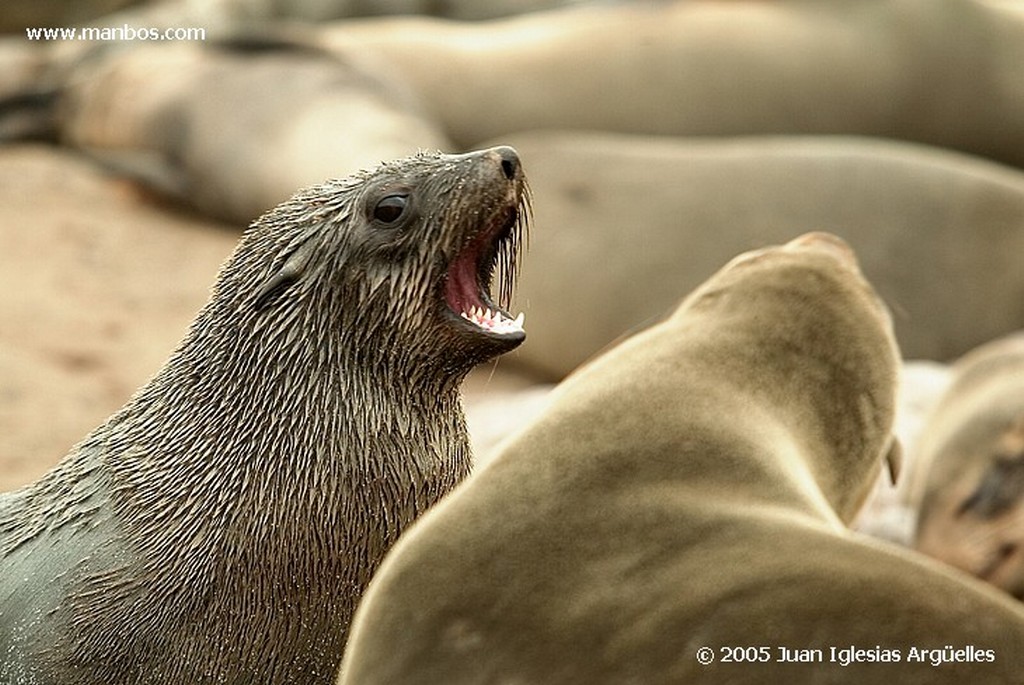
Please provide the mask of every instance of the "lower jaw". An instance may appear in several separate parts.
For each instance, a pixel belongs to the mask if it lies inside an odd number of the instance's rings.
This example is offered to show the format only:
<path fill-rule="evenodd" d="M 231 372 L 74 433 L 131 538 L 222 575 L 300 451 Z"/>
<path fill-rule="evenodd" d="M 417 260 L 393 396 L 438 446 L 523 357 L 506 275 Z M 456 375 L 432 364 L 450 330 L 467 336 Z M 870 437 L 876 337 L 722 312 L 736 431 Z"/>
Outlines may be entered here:
<path fill-rule="evenodd" d="M 476 331 L 463 326 L 458 326 L 447 357 L 449 362 L 469 369 L 477 365 L 498 357 L 515 349 L 525 341 L 526 333 L 522 331 L 499 335 L 489 334 L 484 331 Z"/>

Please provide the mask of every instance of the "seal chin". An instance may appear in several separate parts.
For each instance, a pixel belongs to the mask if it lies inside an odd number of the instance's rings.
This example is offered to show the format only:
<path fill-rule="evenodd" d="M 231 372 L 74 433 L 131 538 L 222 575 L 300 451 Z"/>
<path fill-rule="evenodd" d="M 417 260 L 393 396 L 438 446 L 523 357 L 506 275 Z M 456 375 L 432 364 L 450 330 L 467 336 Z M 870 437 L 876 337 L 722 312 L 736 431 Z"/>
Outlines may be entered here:
<path fill-rule="evenodd" d="M 503 293 L 508 291 L 514 274 L 515 251 L 521 214 L 518 206 L 514 206 L 468 241 L 449 265 L 443 289 L 443 298 L 447 306 L 448 322 L 460 335 L 479 337 L 494 341 L 502 341 L 510 349 L 525 340 L 524 313 L 513 316 L 492 302 L 488 290 L 495 267 L 500 263 L 503 268 Z"/>

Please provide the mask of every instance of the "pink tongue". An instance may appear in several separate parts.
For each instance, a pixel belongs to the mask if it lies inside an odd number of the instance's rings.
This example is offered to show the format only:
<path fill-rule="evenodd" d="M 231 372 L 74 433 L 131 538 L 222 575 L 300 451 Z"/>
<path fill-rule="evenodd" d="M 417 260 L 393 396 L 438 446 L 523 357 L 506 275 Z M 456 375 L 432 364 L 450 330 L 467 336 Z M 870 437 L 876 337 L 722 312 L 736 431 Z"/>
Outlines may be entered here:
<path fill-rule="evenodd" d="M 486 308 L 479 296 L 479 287 L 476 276 L 476 268 L 474 250 L 463 250 L 462 254 L 458 256 L 450 268 L 445 288 L 445 300 L 456 314 L 469 313 L 473 307 Z"/>

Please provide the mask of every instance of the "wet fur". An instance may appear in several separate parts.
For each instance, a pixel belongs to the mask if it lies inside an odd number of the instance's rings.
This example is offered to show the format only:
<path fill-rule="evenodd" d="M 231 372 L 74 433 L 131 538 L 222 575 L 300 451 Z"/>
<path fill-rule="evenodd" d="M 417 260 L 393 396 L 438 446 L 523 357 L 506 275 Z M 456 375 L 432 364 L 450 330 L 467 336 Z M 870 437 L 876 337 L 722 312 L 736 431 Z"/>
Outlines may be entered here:
<path fill-rule="evenodd" d="M 509 184 L 486 152 L 460 156 L 423 154 L 305 190 L 255 222 L 223 268 L 209 302 L 162 370 L 39 482 L 0 497 L 0 682 L 24 685 L 234 683 L 327 683 L 333 680 L 356 601 L 381 557 L 407 524 L 468 474 L 471 458 L 459 394 L 460 381 L 473 365 L 508 348 L 455 334 L 439 317 L 445 265 L 490 217 L 508 212 Z M 411 205 L 399 225 L 380 227 L 371 220 L 375 202 L 399 186 L 410 191 Z M 512 244 L 504 249 L 506 289 L 517 252 Z"/>

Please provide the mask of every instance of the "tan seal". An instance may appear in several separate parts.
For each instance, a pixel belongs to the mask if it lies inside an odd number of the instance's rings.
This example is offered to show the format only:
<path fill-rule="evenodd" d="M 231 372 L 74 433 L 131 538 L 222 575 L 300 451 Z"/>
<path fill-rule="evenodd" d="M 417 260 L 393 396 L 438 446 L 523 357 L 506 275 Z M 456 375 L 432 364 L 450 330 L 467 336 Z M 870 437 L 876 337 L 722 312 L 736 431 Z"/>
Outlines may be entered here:
<path fill-rule="evenodd" d="M 354 605 L 384 553 L 407 525 L 470 471 L 469 445 L 459 391 L 460 382 L 475 364 L 514 349 L 526 336 L 517 320 L 492 301 L 489 292 L 496 268 L 501 301 L 507 301 L 524 220 L 525 180 L 516 152 L 506 146 L 459 156 L 424 153 L 304 190 L 254 223 L 222 269 L 209 302 L 160 372 L 40 481 L 0 497 L 0 682 L 26 685 L 236 683 L 322 684 L 334 681 Z"/>
<path fill-rule="evenodd" d="M 56 136 L 65 144 L 84 151 L 110 168 L 212 216 L 242 224 L 288 198 L 298 188 L 423 150 L 453 148 L 437 127 L 418 115 L 410 95 L 383 76 L 371 75 L 356 62 L 305 45 L 285 35 L 269 34 L 205 42 L 112 43 L 78 51 L 54 66 L 53 116 Z"/>
<path fill-rule="evenodd" d="M 558 229 L 538 232 L 517 288 L 517 301 L 530 318 L 530 344 L 515 354 L 515 360 L 557 379 L 622 336 L 648 326 L 732 256 L 765 244 L 780 243 L 801 232 L 824 230 L 841 237 L 857 252 L 862 270 L 892 309 L 896 334 L 907 359 L 953 360 L 983 342 L 1024 327 L 1024 272 L 1017 260 L 1024 248 L 1024 172 L 950 151 L 876 139 L 812 136 L 698 140 L 571 131 L 517 133 L 507 139 L 529 161 L 534 213 L 538 224 Z"/>
<path fill-rule="evenodd" d="M 689 296 L 669 318 L 587 365 L 561 385 L 545 414 L 510 440 L 494 460 L 422 519 L 392 550 L 359 607 L 342 672 L 342 683 L 642 683 L 646 684 L 883 683 L 919 684 L 1014 681 L 1021 671 L 1016 656 L 1024 642 L 1024 611 L 994 590 L 934 561 L 846 530 L 894 444 L 892 430 L 899 360 L 886 311 L 858 270 L 852 251 L 834 237 L 814 233 L 778 248 L 758 250 L 738 257 Z"/>
<path fill-rule="evenodd" d="M 477 24 L 418 17 L 339 22 L 324 27 L 323 44 L 380 63 L 375 73 L 400 74 L 421 98 L 428 112 L 460 147 L 523 131 L 566 128 L 674 136 L 741 136 L 759 134 L 845 134 L 897 138 L 950 148 L 1024 167 L 1024 92 L 1018 70 L 1024 55 L 1024 11 L 1015 3 L 966 0 L 865 0 L 861 2 L 724 2 L 717 0 L 599 3 Z"/>
<path fill-rule="evenodd" d="M 1017 334 L 980 346 L 953 365 L 954 380 L 923 427 L 916 458 L 922 463 L 913 494 L 920 505 L 914 547 L 997 586 L 1019 599 L 1024 599 L 1024 419 L 1024 334 Z"/>

